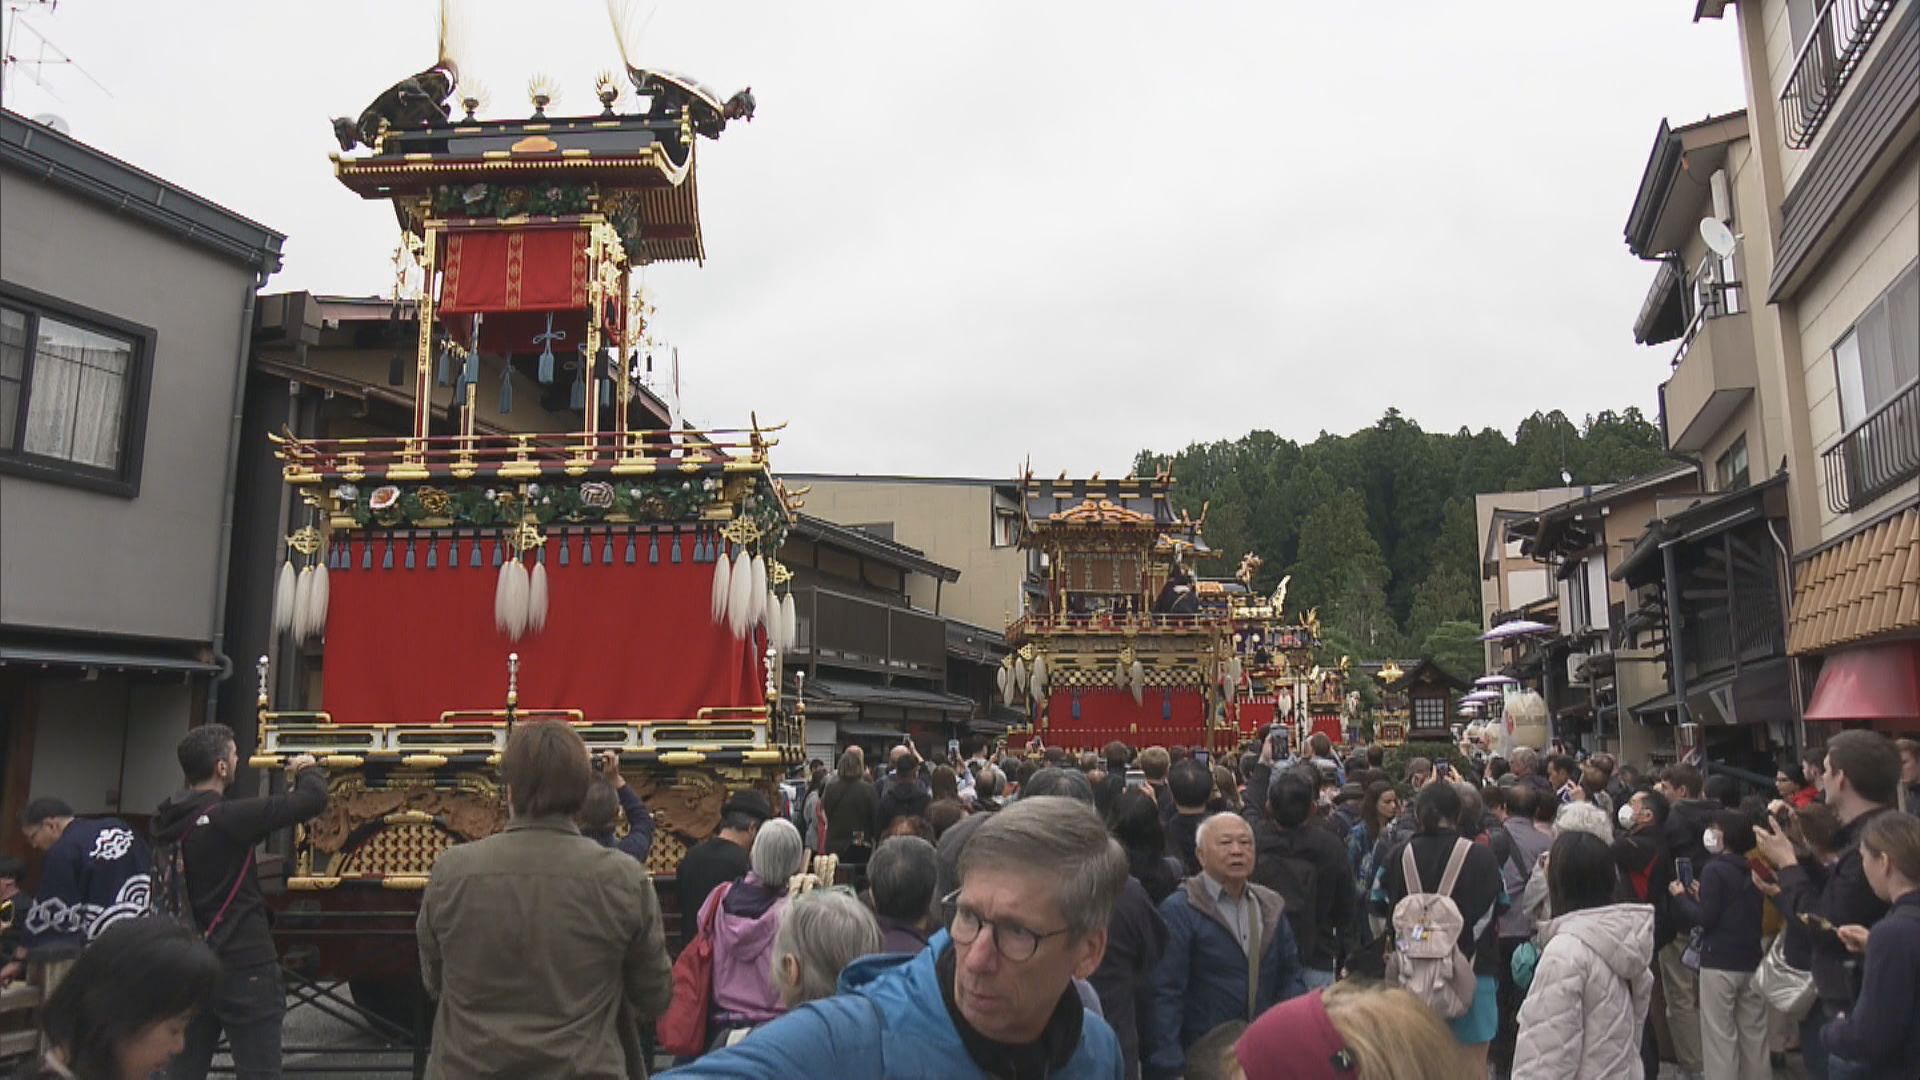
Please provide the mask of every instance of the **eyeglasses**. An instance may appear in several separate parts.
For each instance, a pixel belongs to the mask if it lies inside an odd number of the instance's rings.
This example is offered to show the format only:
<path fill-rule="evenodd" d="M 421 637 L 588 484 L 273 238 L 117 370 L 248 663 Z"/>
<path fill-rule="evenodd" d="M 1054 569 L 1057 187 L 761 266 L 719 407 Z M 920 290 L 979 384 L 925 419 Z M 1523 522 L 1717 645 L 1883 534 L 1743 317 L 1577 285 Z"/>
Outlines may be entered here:
<path fill-rule="evenodd" d="M 1043 941 L 1069 932 L 1068 928 L 1041 933 L 1016 926 L 1003 924 L 984 919 L 970 909 L 957 906 L 960 890 L 956 890 L 941 900 L 942 905 L 953 912 L 949 931 L 954 941 L 963 945 L 971 945 L 979 938 L 982 928 L 988 929 L 995 948 L 1007 960 L 1017 963 L 1025 962 L 1034 956 Z"/>

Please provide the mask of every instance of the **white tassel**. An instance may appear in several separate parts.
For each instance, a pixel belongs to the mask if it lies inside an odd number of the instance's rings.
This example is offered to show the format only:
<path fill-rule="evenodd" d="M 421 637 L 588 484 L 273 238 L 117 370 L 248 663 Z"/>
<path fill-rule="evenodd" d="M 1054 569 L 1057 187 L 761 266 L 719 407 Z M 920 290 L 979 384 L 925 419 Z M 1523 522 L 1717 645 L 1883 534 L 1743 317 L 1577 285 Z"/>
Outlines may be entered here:
<path fill-rule="evenodd" d="M 770 590 L 765 593 L 761 605 L 762 611 L 759 625 L 764 630 L 766 643 L 771 648 L 782 649 L 779 636 L 781 617 L 778 597 Z"/>
<path fill-rule="evenodd" d="M 528 627 L 534 634 L 542 631 L 547 622 L 549 603 L 549 585 L 545 561 L 537 561 L 531 569 L 528 608 Z"/>
<path fill-rule="evenodd" d="M 308 610 L 312 595 L 313 569 L 307 566 L 299 571 L 295 588 L 292 610 L 291 629 L 296 641 L 304 641 L 308 635 Z"/>
<path fill-rule="evenodd" d="M 1143 704 L 1143 693 L 1145 685 L 1144 665 L 1136 659 L 1131 666 L 1130 677 L 1132 694 L 1137 706 Z"/>
<path fill-rule="evenodd" d="M 730 559 L 723 553 L 716 558 L 713 577 L 710 608 L 712 620 L 717 623 L 726 620 L 730 589 Z"/>
<path fill-rule="evenodd" d="M 751 562 L 751 574 L 753 606 L 749 624 L 759 624 L 765 617 L 765 601 L 769 594 L 769 588 L 766 561 L 763 556 L 755 555 Z"/>
<path fill-rule="evenodd" d="M 1003 664 L 998 666 L 996 674 L 996 685 L 1004 702 L 1011 705 L 1012 701 L 1012 693 L 1010 689 L 1011 670 L 1009 666 Z"/>
<path fill-rule="evenodd" d="M 508 563 L 503 562 L 496 578 L 496 590 L 494 602 L 494 615 L 496 630 L 505 634 L 508 629 L 508 598 L 509 578 Z"/>
<path fill-rule="evenodd" d="M 529 576 L 525 566 L 517 556 L 503 562 L 496 594 L 497 618 L 510 640 L 518 641 L 527 629 L 529 618 L 530 587 Z"/>
<path fill-rule="evenodd" d="M 1129 670 L 1126 663 L 1123 659 L 1117 659 L 1114 677 L 1116 689 L 1124 691 L 1128 687 L 1129 675 Z"/>
<path fill-rule="evenodd" d="M 730 573 L 729 595 L 727 613 L 730 628 L 735 638 L 745 638 L 750 624 L 750 614 L 753 601 L 751 568 L 747 551 L 743 547 L 736 550 Z"/>
<path fill-rule="evenodd" d="M 291 560 L 283 562 L 278 575 L 273 598 L 272 611 L 273 628 L 275 633 L 284 633 L 291 629 L 293 622 L 297 572 Z"/>
<path fill-rule="evenodd" d="M 1016 658 L 1014 667 L 1013 682 L 1016 694 L 1023 694 L 1027 692 L 1028 678 L 1028 672 L 1024 660 Z"/>
<path fill-rule="evenodd" d="M 308 638 L 323 638 L 325 633 L 330 594 L 329 570 L 324 561 L 316 564 L 313 573 L 313 583 L 309 600 L 307 613 L 309 625 Z"/>
<path fill-rule="evenodd" d="M 790 590 L 781 600 L 781 638 L 783 651 L 793 651 L 797 646 L 797 605 L 793 594 Z"/>
<path fill-rule="evenodd" d="M 1030 680 L 1033 694 L 1036 699 L 1044 699 L 1046 695 L 1046 686 L 1047 666 L 1043 656 L 1037 654 L 1030 670 Z"/>

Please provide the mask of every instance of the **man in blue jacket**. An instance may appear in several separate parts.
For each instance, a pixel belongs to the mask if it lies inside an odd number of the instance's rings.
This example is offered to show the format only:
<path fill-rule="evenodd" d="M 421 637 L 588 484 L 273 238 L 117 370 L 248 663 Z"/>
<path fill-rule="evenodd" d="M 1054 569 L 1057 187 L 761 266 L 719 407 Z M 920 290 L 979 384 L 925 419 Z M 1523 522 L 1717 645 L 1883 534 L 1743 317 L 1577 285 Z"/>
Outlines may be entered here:
<path fill-rule="evenodd" d="M 113 817 L 82 819 L 61 799 L 45 797 L 30 801 L 21 821 L 29 845 L 45 853 L 39 892 L 23 916 L 24 943 L 0 974 L 1 985 L 20 975 L 20 963 L 26 959 L 49 968 L 42 978 L 49 992 L 82 948 L 115 922 L 145 914 L 149 905 L 151 855 L 127 823 Z"/>
<path fill-rule="evenodd" d="M 949 932 L 937 933 L 924 950 L 911 956 L 867 956 L 843 971 L 837 996 L 803 1006 L 755 1031 L 736 1046 L 715 1052 L 669 1074 L 686 1078 L 794 1075 L 831 1076 L 838 1080 L 992 1077 L 1121 1080 L 1124 1067 L 1117 1039 L 1105 1021 L 1085 1010 L 1070 983 L 1093 974 L 1105 950 L 1109 917 L 1128 876 L 1126 858 L 1091 808 L 1064 797 L 1025 798 L 990 816 L 970 837 L 960 859 L 960 888 L 944 900 L 952 912 Z"/>
<path fill-rule="evenodd" d="M 1255 862 L 1255 843 L 1250 825 L 1238 815 L 1222 812 L 1203 821 L 1196 838 L 1201 872 L 1163 900 L 1160 909 L 1170 934 L 1156 977 L 1150 1032 L 1151 1051 L 1142 1068 L 1147 1077 L 1177 1078 L 1185 1072 L 1185 1050 L 1218 1025 L 1231 1021 L 1251 1022 L 1274 1004 L 1306 992 L 1293 934 L 1277 893 L 1249 881 Z"/>

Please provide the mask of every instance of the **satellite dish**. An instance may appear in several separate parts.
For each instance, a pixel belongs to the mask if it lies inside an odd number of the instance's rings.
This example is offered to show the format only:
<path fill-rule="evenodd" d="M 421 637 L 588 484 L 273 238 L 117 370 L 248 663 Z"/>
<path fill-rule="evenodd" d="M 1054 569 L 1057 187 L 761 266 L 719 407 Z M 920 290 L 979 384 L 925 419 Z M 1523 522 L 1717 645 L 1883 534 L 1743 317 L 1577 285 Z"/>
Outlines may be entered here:
<path fill-rule="evenodd" d="M 1699 231 L 1708 248 L 1717 256 L 1723 259 L 1731 256 L 1736 249 L 1737 238 L 1721 220 L 1711 217 L 1701 219 Z"/>
<path fill-rule="evenodd" d="M 71 135 L 70 125 L 60 116 L 50 113 L 41 113 L 31 117 L 32 122 L 40 124 L 49 128 L 62 135 Z"/>

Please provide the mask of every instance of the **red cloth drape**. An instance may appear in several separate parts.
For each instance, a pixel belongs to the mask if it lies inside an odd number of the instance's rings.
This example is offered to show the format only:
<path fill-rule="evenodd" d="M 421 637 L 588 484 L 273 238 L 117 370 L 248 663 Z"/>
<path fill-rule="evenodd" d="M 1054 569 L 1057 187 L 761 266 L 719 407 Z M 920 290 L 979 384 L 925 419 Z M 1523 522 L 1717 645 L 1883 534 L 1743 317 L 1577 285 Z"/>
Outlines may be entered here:
<path fill-rule="evenodd" d="M 588 306 L 588 233 L 585 229 L 511 227 L 482 229 L 458 229 L 447 234 L 442 261 L 442 290 L 438 310 L 444 315 L 522 311 L 581 310 Z"/>
<path fill-rule="evenodd" d="M 1237 721 L 1237 727 L 1242 737 L 1250 739 L 1256 737 L 1260 730 L 1273 724 L 1277 715 L 1276 702 L 1269 701 L 1240 700 L 1233 707 Z"/>
<path fill-rule="evenodd" d="M 428 540 L 376 533 L 348 539 L 346 567 L 331 570 L 322 705 L 338 723 L 434 723 L 442 711 L 504 708 L 507 654 L 520 654 L 519 707 L 580 709 L 588 720 L 683 719 L 706 707 L 765 704 L 760 636 L 743 642 L 709 618 L 712 563 L 693 561 L 694 536 L 638 529 L 633 533 L 634 563 L 625 562 L 630 533 L 621 526 L 611 532 L 612 561 L 606 560 L 607 528 L 549 538 L 546 555 L 551 605 L 545 630 L 511 641 L 494 627 L 494 536 L 480 537 L 481 566 L 469 566 L 475 538 L 462 535 L 450 570 L 448 533 L 435 534 L 434 568 L 427 567 Z M 569 544 L 568 565 L 558 564 L 562 542 Z M 592 545 L 591 563 L 582 564 L 583 541 Z M 409 542 L 413 549 L 413 569 L 406 568 Z M 682 561 L 671 562 L 676 541 Z"/>
<path fill-rule="evenodd" d="M 1075 691 L 1059 689 L 1050 692 L 1047 727 L 1041 734 L 1046 745 L 1075 749 L 1099 749 L 1114 739 L 1135 747 L 1166 744 L 1205 745 L 1208 740 L 1205 699 L 1198 689 L 1185 688 L 1169 690 L 1147 689 L 1139 706 L 1128 692 L 1105 689 L 1079 690 L 1079 718 L 1073 717 Z"/>

